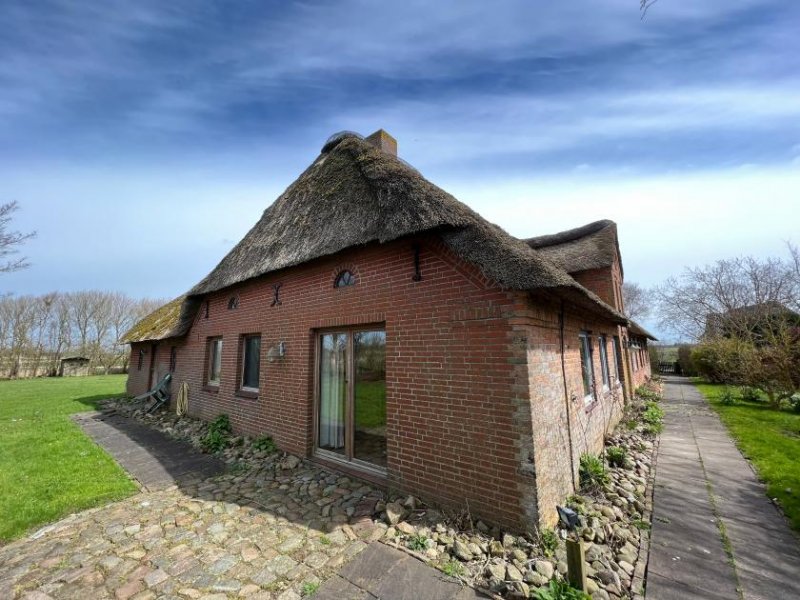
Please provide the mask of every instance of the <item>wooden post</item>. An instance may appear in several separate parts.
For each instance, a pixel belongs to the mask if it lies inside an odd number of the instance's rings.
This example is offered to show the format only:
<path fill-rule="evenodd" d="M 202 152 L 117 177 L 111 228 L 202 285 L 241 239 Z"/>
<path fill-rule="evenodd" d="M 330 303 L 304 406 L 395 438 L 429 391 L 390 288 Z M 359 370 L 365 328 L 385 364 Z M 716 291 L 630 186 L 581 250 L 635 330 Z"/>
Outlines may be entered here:
<path fill-rule="evenodd" d="M 583 541 L 580 539 L 574 540 L 567 537 L 566 541 L 567 575 L 570 586 L 587 593 L 587 585 L 585 565 L 585 555 Z"/>

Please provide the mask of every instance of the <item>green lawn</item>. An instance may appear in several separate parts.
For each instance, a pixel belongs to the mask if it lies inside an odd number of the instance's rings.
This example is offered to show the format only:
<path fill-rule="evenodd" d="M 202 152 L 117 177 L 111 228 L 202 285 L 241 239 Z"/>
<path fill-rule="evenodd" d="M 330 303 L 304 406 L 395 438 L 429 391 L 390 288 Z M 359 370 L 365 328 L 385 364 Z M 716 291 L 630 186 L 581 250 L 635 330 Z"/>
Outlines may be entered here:
<path fill-rule="evenodd" d="M 357 428 L 376 428 L 385 427 L 386 423 L 386 390 L 385 381 L 363 381 L 356 384 L 355 419 Z"/>
<path fill-rule="evenodd" d="M 800 532 L 800 415 L 787 409 L 777 411 L 760 402 L 745 402 L 739 399 L 732 405 L 723 405 L 719 399 L 725 386 L 715 384 L 699 383 L 698 388 L 710 401 L 711 406 L 716 410 L 732 434 L 742 452 L 754 465 L 760 476 L 766 482 L 768 496 L 777 499 L 794 528 Z"/>
<path fill-rule="evenodd" d="M 72 512 L 128 496 L 138 489 L 110 456 L 94 444 L 70 419 L 70 414 L 94 409 L 96 401 L 124 393 L 125 375 L 108 376 L 0 381 L 0 541 L 12 539 L 41 524 L 55 520 Z"/>

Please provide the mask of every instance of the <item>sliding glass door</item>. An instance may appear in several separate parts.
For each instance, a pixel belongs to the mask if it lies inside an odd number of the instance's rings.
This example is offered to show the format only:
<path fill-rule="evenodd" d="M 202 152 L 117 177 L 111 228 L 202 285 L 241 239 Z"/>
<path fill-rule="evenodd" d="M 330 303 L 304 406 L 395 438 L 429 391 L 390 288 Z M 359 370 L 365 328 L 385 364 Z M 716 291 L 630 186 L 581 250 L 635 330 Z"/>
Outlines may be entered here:
<path fill-rule="evenodd" d="M 385 331 L 376 329 L 362 330 L 353 329 L 320 334 L 318 349 L 317 439 L 317 450 L 320 455 L 347 461 L 355 466 L 386 469 L 386 424 Z"/>

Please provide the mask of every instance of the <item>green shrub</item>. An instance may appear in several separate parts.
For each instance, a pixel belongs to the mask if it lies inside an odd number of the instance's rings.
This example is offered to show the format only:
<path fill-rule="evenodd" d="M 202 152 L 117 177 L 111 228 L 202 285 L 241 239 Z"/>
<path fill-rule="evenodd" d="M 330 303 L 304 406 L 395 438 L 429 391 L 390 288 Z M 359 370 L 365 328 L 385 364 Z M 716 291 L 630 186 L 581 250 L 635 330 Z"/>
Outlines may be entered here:
<path fill-rule="evenodd" d="M 745 386 L 740 389 L 740 396 L 741 400 L 748 402 L 757 402 L 762 400 L 760 392 L 756 388 Z"/>
<path fill-rule="evenodd" d="M 262 436 L 253 441 L 252 445 L 255 450 L 259 451 L 263 451 L 271 454 L 277 451 L 278 449 L 273 439 L 269 436 Z"/>
<path fill-rule="evenodd" d="M 609 465 L 613 467 L 626 467 L 627 451 L 624 447 L 616 446 L 612 446 L 606 449 L 606 456 Z"/>
<path fill-rule="evenodd" d="M 645 400 L 649 400 L 656 401 L 661 399 L 660 395 L 655 391 L 643 384 L 636 388 L 635 393 L 637 396 Z"/>
<path fill-rule="evenodd" d="M 800 413 L 800 394 L 794 394 L 789 400 L 791 408 L 795 413 Z"/>
<path fill-rule="evenodd" d="M 736 404 L 736 398 L 731 388 L 726 385 L 720 396 L 720 401 L 723 405 L 730 406 Z"/>
<path fill-rule="evenodd" d="M 462 564 L 457 560 L 451 559 L 445 563 L 440 566 L 441 571 L 448 576 L 455 577 L 460 576 L 465 574 L 465 570 Z"/>
<path fill-rule="evenodd" d="M 566 582 L 553 579 L 546 588 L 541 588 L 535 592 L 534 598 L 537 600 L 591 600 L 591 597 L 585 593 L 572 587 Z"/>
<path fill-rule="evenodd" d="M 663 422 L 664 413 L 663 409 L 655 401 L 648 401 L 645 405 L 645 409 L 642 414 L 642 420 L 649 425 L 659 425 Z"/>
<path fill-rule="evenodd" d="M 420 552 L 427 549 L 427 545 L 428 539 L 425 535 L 415 534 L 408 539 L 407 546 L 409 549 Z"/>
<path fill-rule="evenodd" d="M 603 461 L 598 456 L 586 453 L 580 457 L 579 476 L 581 489 L 590 491 L 599 489 L 609 481 L 609 477 Z"/>
<path fill-rule="evenodd" d="M 557 533 L 551 529 L 543 529 L 539 531 L 539 541 L 543 552 L 546 557 L 551 557 L 555 554 L 559 544 L 559 538 Z"/>
<path fill-rule="evenodd" d="M 220 451 L 228 446 L 232 429 L 229 418 L 226 414 L 220 414 L 210 425 L 207 433 L 202 442 L 202 448 L 208 452 L 215 453 Z"/>

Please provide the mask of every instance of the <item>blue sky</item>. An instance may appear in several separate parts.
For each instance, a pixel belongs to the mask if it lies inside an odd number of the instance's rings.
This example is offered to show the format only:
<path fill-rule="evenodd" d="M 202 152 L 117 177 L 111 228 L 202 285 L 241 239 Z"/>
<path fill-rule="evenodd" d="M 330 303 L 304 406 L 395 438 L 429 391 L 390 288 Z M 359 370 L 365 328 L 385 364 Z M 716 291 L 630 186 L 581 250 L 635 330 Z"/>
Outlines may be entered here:
<path fill-rule="evenodd" d="M 313 2 L 66 1 L 8 2 L 0 6 L 0 201 L 18 200 L 17 227 L 39 231 L 25 249 L 34 266 L 0 279 L 0 292 L 28 293 L 91 288 L 117 289 L 137 295 L 174 297 L 204 276 L 311 160 L 331 133 L 348 128 L 367 134 L 382 126 L 398 138 L 400 154 L 429 178 L 513 234 L 524 237 L 573 227 L 601 217 L 618 221 L 627 278 L 651 286 L 686 266 L 741 253 L 779 254 L 786 239 L 800 239 L 800 5 L 782 0 L 659 0 L 641 20 L 637 0 L 547 2 L 371 2 L 356 0 Z"/>

